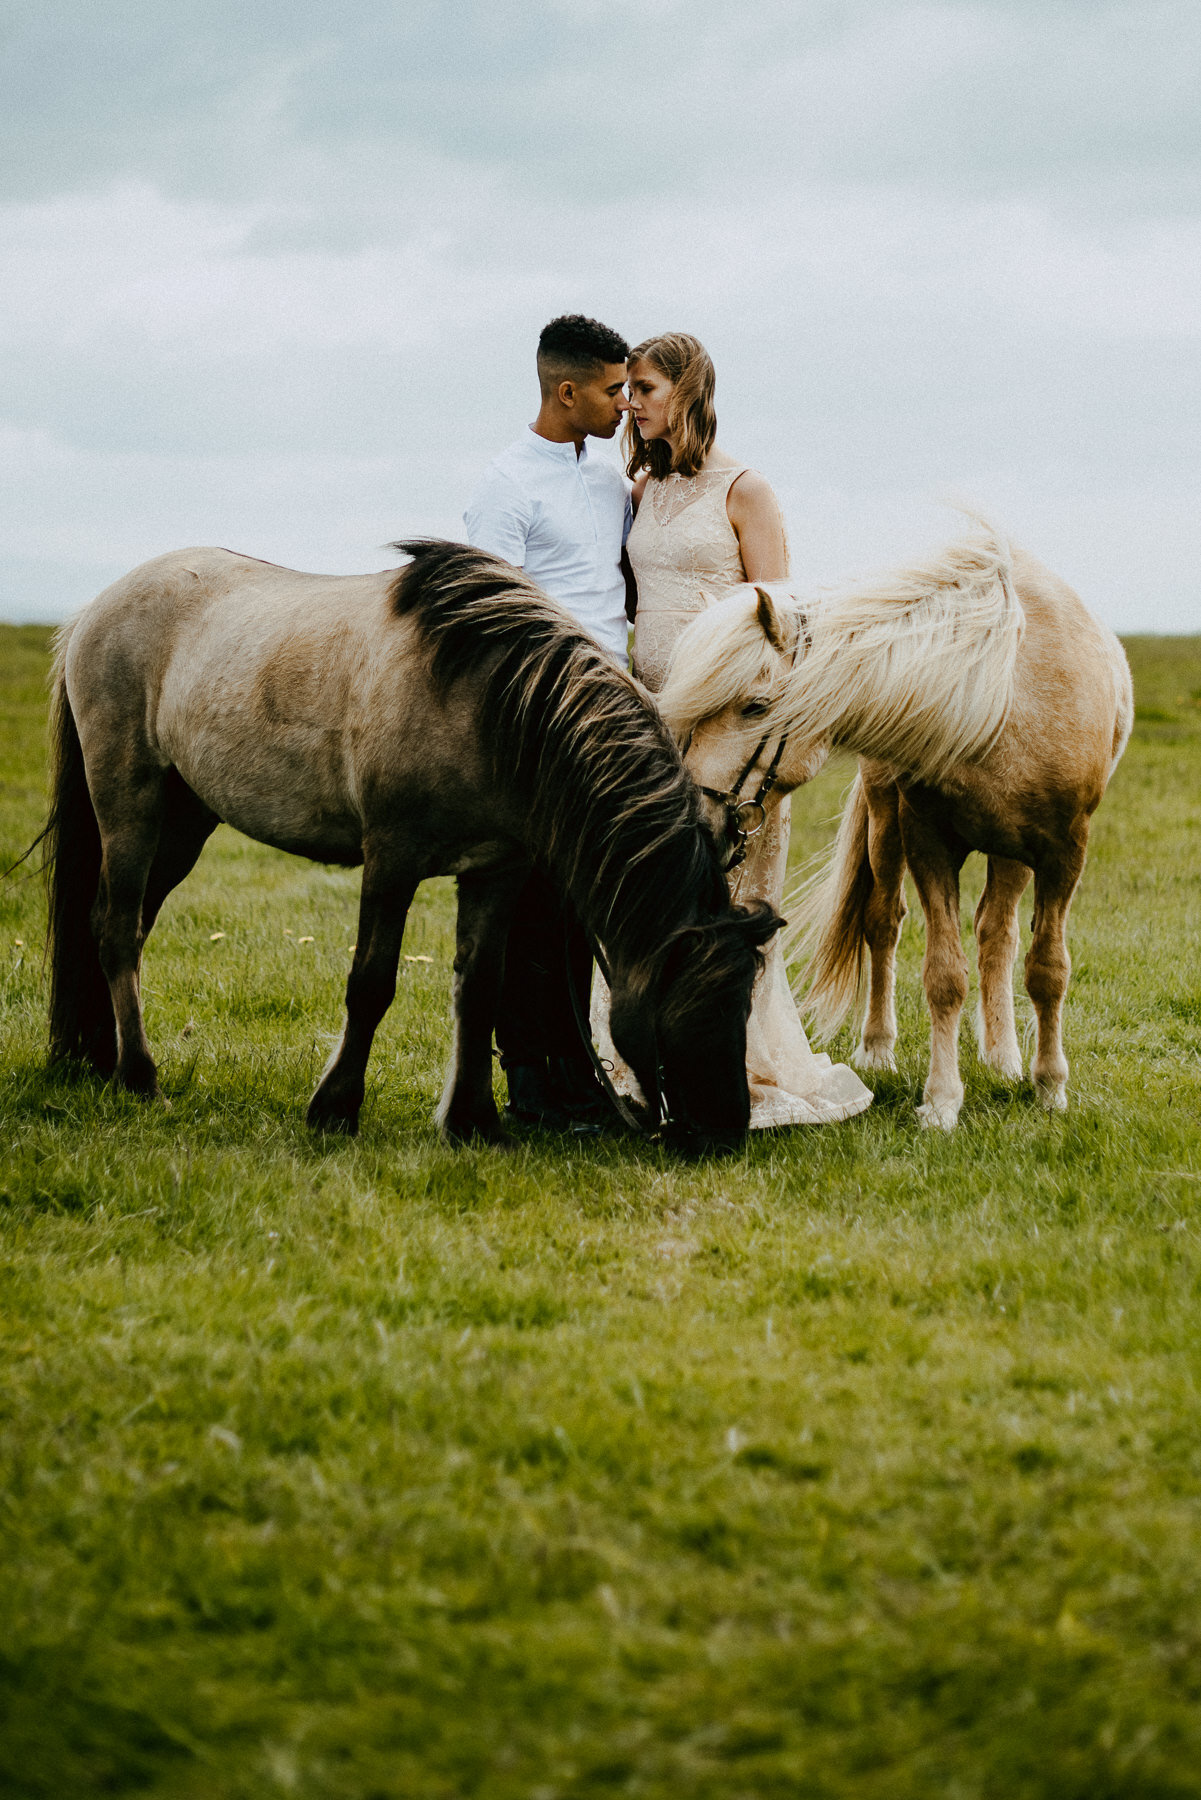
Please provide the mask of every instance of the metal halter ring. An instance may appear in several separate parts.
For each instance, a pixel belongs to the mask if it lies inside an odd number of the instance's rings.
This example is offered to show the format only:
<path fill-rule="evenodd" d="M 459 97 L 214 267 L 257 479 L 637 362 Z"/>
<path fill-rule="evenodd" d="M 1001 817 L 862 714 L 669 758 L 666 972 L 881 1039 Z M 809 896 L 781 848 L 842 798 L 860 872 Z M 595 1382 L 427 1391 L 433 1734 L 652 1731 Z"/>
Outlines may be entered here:
<path fill-rule="evenodd" d="M 763 736 L 746 762 L 730 790 L 716 790 L 702 785 L 700 791 L 724 807 L 727 817 L 727 827 L 734 841 L 733 851 L 725 867 L 727 873 L 745 861 L 748 842 L 762 830 L 766 820 L 766 798 L 776 783 L 776 775 L 788 741 L 788 733 L 783 733 L 766 773 L 753 796 L 745 799 L 740 798 L 740 789 L 764 752 L 770 737 L 769 733 Z M 755 820 L 753 824 L 745 822 L 749 816 Z"/>
<path fill-rule="evenodd" d="M 763 828 L 766 821 L 766 807 L 758 798 L 736 803 L 730 815 L 731 823 L 741 838 L 748 840 L 756 837 Z"/>

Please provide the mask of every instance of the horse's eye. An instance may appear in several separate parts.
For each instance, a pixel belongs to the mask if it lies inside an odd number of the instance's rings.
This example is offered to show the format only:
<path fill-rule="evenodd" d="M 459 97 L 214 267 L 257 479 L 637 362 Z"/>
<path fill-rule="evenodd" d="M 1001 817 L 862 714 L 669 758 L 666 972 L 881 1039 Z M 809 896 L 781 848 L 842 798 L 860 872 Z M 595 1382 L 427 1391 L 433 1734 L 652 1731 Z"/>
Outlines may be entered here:
<path fill-rule="evenodd" d="M 765 698 L 750 699 L 741 709 L 743 717 L 752 718 L 762 717 L 769 709 L 769 703 Z"/>

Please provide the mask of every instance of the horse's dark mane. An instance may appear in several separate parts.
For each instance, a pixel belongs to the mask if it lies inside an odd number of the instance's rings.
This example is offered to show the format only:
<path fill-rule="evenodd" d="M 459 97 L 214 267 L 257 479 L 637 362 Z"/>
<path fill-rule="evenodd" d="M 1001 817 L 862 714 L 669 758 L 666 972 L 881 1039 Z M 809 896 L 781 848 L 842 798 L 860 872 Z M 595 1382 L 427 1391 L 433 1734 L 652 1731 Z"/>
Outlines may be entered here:
<path fill-rule="evenodd" d="M 636 683 L 518 569 L 475 548 L 437 540 L 411 540 L 393 546 L 413 559 L 396 577 L 391 600 L 396 614 L 413 618 L 429 648 L 431 677 L 443 691 L 465 678 L 478 683 L 480 731 L 496 771 L 515 784 L 527 807 L 531 848 L 570 893 L 582 919 L 598 939 L 637 957 L 660 945 L 674 928 L 714 918 L 728 908 L 728 893 L 713 840 L 701 821 L 697 797 L 671 735 Z"/>

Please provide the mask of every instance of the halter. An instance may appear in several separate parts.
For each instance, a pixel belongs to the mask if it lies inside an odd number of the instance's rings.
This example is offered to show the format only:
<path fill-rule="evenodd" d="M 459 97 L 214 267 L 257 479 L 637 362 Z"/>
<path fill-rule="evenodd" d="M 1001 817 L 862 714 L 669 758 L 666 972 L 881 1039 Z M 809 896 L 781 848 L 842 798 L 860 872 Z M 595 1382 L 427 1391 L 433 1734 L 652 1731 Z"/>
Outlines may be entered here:
<path fill-rule="evenodd" d="M 727 818 L 727 830 L 733 841 L 733 850 L 723 869 L 727 874 L 745 862 L 749 843 L 764 827 L 766 820 L 766 799 L 777 782 L 777 775 L 790 735 L 787 731 L 782 734 L 766 773 L 754 795 L 749 799 L 739 798 L 742 786 L 767 748 L 771 735 L 770 728 L 758 743 L 729 790 L 718 790 L 699 784 L 701 792 L 724 808 Z M 802 638 L 806 653 L 812 648 L 812 636 L 806 612 L 798 609 L 798 643 L 793 652 L 790 664 L 795 667 L 799 645 Z"/>
<path fill-rule="evenodd" d="M 569 959 L 567 988 L 578 1031 L 599 1083 L 606 1097 L 626 1128 L 639 1135 L 653 1138 L 664 1121 L 663 1070 L 658 1047 L 657 1033 L 652 1030 L 655 1064 L 654 1088 L 646 1096 L 649 1115 L 649 1123 L 616 1088 L 611 1079 L 609 1069 L 593 1043 L 590 1021 L 585 1018 L 574 984 Z M 590 948 L 611 993 L 612 979 L 608 964 L 598 943 L 590 940 Z"/>
<path fill-rule="evenodd" d="M 776 784 L 777 773 L 789 738 L 788 731 L 782 734 L 768 768 L 753 797 L 746 799 L 739 798 L 744 781 L 755 767 L 766 748 L 771 736 L 770 731 L 761 738 L 729 790 L 716 790 L 701 784 L 700 791 L 725 808 L 727 819 L 727 829 L 734 841 L 732 853 L 723 868 L 727 874 L 745 861 L 749 843 L 762 830 L 766 820 L 766 798 Z"/>

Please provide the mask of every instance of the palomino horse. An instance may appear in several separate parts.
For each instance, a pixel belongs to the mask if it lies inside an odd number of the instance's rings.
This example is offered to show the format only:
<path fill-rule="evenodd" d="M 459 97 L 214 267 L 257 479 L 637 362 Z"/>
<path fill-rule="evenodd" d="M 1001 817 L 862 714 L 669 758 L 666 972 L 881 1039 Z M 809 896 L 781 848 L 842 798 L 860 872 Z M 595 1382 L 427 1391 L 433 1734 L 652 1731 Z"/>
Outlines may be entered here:
<path fill-rule="evenodd" d="M 985 528 L 930 562 L 806 610 L 781 589 L 741 588 L 695 620 L 681 637 L 659 705 L 687 753 L 687 766 L 738 835 L 739 811 L 774 771 L 773 789 L 786 792 L 815 774 L 833 745 L 858 752 L 861 764 L 824 877 L 804 891 L 799 936 L 809 951 L 807 1008 L 820 1030 L 832 1031 L 857 1000 L 866 950 L 871 973 L 857 1063 L 868 1070 L 895 1067 L 895 956 L 905 909 L 902 876 L 913 876 L 927 924 L 923 979 L 932 1022 L 931 1061 L 919 1115 L 924 1125 L 953 1128 L 963 1101 L 956 1039 L 968 981 L 959 920 L 959 874 L 969 850 L 987 854 L 987 879 L 975 916 L 980 994 L 978 1037 L 984 1063 L 1008 1081 L 1022 1078 L 1022 1060 L 1015 1026 L 1012 973 L 1019 942 L 1017 904 L 1033 872 L 1035 909 L 1024 979 L 1038 1022 L 1031 1080 L 1046 1107 L 1065 1108 L 1068 1069 L 1061 1043 L 1061 1016 L 1070 968 L 1065 939 L 1066 914 L 1084 864 L 1090 821 L 1126 743 L 1132 720 L 1132 685 L 1123 649 L 1063 581 Z"/>
<path fill-rule="evenodd" d="M 675 1120 L 713 1138 L 746 1130 L 745 1026 L 762 947 L 781 922 L 768 908 L 733 908 L 698 797 L 667 730 L 644 692 L 517 569 L 465 546 L 417 541 L 395 546 L 414 559 L 402 570 L 342 579 L 298 573 L 218 549 L 183 550 L 144 565 L 109 588 L 61 634 L 56 677 L 57 776 L 48 828 L 52 1055 L 83 1059 L 138 1093 L 158 1091 L 138 990 L 142 945 L 167 894 L 188 874 L 219 819 L 262 842 L 325 862 L 363 866 L 357 945 L 347 986 L 345 1031 L 308 1108 L 314 1126 L 355 1130 L 373 1035 L 393 997 L 405 918 L 420 880 L 439 873 L 458 875 L 454 1055 L 437 1118 L 445 1135 L 458 1140 L 501 1135 L 491 1087 L 491 1037 L 511 908 L 533 860 L 550 870 L 607 956 L 613 982 L 612 1034 L 648 1094 L 662 1093 Z"/>

